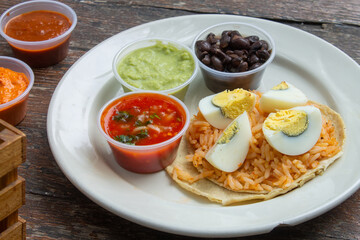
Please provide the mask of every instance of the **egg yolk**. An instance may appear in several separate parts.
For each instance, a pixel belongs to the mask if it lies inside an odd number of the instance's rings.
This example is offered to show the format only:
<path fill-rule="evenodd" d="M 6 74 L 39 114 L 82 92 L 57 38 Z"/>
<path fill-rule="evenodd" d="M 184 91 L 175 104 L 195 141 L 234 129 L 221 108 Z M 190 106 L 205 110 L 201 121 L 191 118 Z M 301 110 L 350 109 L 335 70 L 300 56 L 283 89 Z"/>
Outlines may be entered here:
<path fill-rule="evenodd" d="M 308 125 L 308 118 L 306 112 L 301 110 L 281 110 L 269 116 L 264 123 L 265 127 L 268 129 L 275 131 L 280 131 L 284 133 L 285 135 L 290 136 L 297 136 L 301 134 L 307 129 Z"/>
<path fill-rule="evenodd" d="M 237 123 L 234 121 L 231 125 L 227 127 L 218 141 L 218 144 L 225 144 L 229 142 L 239 130 Z"/>
<path fill-rule="evenodd" d="M 225 116 L 229 118 L 234 119 L 245 111 L 250 111 L 254 107 L 255 101 L 255 95 L 245 90 L 241 89 L 235 89 L 231 91 L 226 90 L 214 96 L 212 100 L 212 103 L 216 106 L 220 107 L 223 114 Z"/>
<path fill-rule="evenodd" d="M 273 87 L 272 90 L 285 90 L 289 88 L 288 84 L 284 81 L 279 84 Z"/>

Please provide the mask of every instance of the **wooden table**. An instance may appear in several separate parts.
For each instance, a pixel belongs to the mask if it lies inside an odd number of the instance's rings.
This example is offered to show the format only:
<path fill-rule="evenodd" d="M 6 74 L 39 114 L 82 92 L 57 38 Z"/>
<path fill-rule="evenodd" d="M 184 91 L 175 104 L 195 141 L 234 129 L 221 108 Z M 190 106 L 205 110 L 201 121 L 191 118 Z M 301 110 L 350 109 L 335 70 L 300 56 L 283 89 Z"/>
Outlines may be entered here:
<path fill-rule="evenodd" d="M 186 239 L 184 237 L 161 232 L 137 225 L 107 211 L 94 203 L 76 189 L 67 179 L 59 168 L 50 150 L 47 138 L 46 123 L 48 106 L 54 90 L 66 71 L 83 55 L 92 48 L 106 39 L 129 28 L 156 20 L 170 17 L 206 13 L 242 15 L 268 19 L 304 30 L 322 38 L 342 50 L 360 64 L 360 0 L 339 1 L 333 0 L 311 1 L 294 1 L 286 0 L 252 1 L 248 0 L 234 1 L 229 0 L 219 1 L 199 1 L 189 0 L 180 2 L 156 0 L 150 2 L 134 0 L 129 1 L 85 0 L 61 0 L 76 10 L 78 17 L 78 24 L 72 36 L 69 54 L 66 59 L 57 65 L 46 68 L 34 69 L 36 80 L 30 95 L 28 113 L 24 121 L 17 127 L 28 136 L 27 162 L 20 167 L 19 174 L 26 179 L 26 205 L 20 209 L 20 215 L 27 220 L 27 238 L 32 239 L 154 239 L 160 238 L 173 239 Z M 360 191 L 357 191 L 354 195 L 338 206 L 321 216 L 296 226 L 278 228 L 265 235 L 249 237 L 253 239 L 360 239 Z M 0 55 L 12 56 L 12 52 L 5 40 L 0 38 Z M 21 1 L 19 0 L 1 0 L 0 5 L 0 13 Z"/>

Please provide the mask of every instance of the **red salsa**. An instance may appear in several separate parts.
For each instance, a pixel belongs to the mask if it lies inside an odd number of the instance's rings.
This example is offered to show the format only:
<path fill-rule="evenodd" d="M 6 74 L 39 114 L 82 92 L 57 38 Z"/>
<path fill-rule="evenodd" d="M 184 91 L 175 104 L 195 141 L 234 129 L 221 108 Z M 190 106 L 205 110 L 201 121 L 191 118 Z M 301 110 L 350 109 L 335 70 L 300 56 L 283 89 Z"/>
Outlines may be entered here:
<path fill-rule="evenodd" d="M 170 100 L 162 95 L 149 93 L 145 94 L 132 94 L 119 99 L 110 104 L 103 112 L 101 118 L 101 126 L 108 135 L 115 140 L 126 144 L 135 145 L 151 145 L 166 141 L 179 133 L 184 126 L 186 117 L 178 103 Z"/>

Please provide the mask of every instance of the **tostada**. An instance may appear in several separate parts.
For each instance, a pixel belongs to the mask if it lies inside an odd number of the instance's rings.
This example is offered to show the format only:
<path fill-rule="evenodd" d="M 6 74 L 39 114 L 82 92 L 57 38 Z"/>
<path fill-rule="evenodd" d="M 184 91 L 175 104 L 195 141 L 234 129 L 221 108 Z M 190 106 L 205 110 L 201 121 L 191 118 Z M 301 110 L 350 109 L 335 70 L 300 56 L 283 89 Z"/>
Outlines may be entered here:
<path fill-rule="evenodd" d="M 266 200 L 288 192 L 293 189 L 302 185 L 322 173 L 337 159 L 343 154 L 345 139 L 345 125 L 340 115 L 329 107 L 307 99 L 306 95 L 300 90 L 288 82 L 282 82 L 265 93 L 257 91 L 248 91 L 241 89 L 226 91 L 203 98 L 199 103 L 199 112 L 192 118 L 189 128 L 180 145 L 177 158 L 166 170 L 172 178 L 183 188 L 196 194 L 206 197 L 210 200 L 226 205 L 254 200 Z"/>

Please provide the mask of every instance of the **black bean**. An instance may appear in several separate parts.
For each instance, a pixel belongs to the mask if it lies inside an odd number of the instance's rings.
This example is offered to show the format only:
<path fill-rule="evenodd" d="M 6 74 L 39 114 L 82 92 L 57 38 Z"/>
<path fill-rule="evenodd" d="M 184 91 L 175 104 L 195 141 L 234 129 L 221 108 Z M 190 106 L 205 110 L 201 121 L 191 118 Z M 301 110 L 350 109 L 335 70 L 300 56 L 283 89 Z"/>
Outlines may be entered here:
<path fill-rule="evenodd" d="M 251 50 L 249 51 L 256 51 L 260 49 L 262 45 L 263 44 L 259 41 L 256 42 L 252 44 L 251 45 L 249 49 Z"/>
<path fill-rule="evenodd" d="M 205 64 L 205 65 L 210 66 L 211 62 L 210 55 L 205 55 L 201 61 Z"/>
<path fill-rule="evenodd" d="M 236 36 L 240 36 L 241 37 L 242 36 L 239 32 L 235 30 L 236 31 L 231 31 L 230 36 L 232 37 Z"/>
<path fill-rule="evenodd" d="M 228 54 L 228 56 L 234 59 L 235 58 L 239 58 L 239 55 L 238 55 L 234 53 L 232 54 Z"/>
<path fill-rule="evenodd" d="M 224 59 L 222 61 L 224 65 L 227 65 L 232 59 L 230 56 L 226 55 L 225 55 Z"/>
<path fill-rule="evenodd" d="M 248 56 L 250 55 L 247 54 L 242 55 L 241 57 L 244 61 L 248 61 Z"/>
<path fill-rule="evenodd" d="M 240 67 L 239 66 L 242 61 L 243 60 L 239 57 L 237 58 L 233 58 L 231 61 L 231 66 L 234 68 Z"/>
<path fill-rule="evenodd" d="M 221 36 L 226 35 L 230 36 L 232 31 L 226 30 L 222 32 Z"/>
<path fill-rule="evenodd" d="M 247 50 L 235 50 L 234 53 L 243 58 L 246 57 L 247 59 L 248 54 L 249 54 Z"/>
<path fill-rule="evenodd" d="M 210 43 L 211 44 L 215 44 L 217 41 L 217 39 L 214 33 L 210 33 L 210 35 L 209 33 L 206 39 L 206 41 Z"/>
<path fill-rule="evenodd" d="M 249 36 L 245 38 L 247 39 L 251 42 L 249 43 L 252 44 L 258 41 L 259 41 L 259 37 L 257 36 L 251 35 L 253 36 Z"/>
<path fill-rule="evenodd" d="M 248 70 L 248 63 L 244 61 L 242 62 L 241 62 L 239 66 L 239 70 L 240 72 L 244 72 Z"/>
<path fill-rule="evenodd" d="M 255 55 L 257 54 L 253 54 L 253 56 L 252 54 L 248 60 L 248 62 L 251 66 L 252 65 L 256 63 L 259 62 L 260 59 Z"/>
<path fill-rule="evenodd" d="M 204 56 L 210 54 L 206 51 L 204 51 L 200 53 L 199 52 L 198 57 L 200 60 L 204 58 Z"/>
<path fill-rule="evenodd" d="M 230 50 L 226 50 L 225 54 L 226 53 L 228 55 L 234 54 L 234 51 Z"/>
<path fill-rule="evenodd" d="M 231 47 L 234 49 L 249 49 L 250 45 L 250 44 L 249 40 L 246 39 L 239 36 L 234 36 L 231 40 Z"/>
<path fill-rule="evenodd" d="M 261 49 L 257 51 L 256 54 L 262 61 L 266 61 L 270 56 L 270 53 L 266 50 L 261 50 Z"/>
<path fill-rule="evenodd" d="M 213 46 L 212 44 L 209 52 L 214 55 L 215 53 L 216 55 L 216 53 L 219 48 L 220 47 L 216 44 L 213 44 Z"/>
<path fill-rule="evenodd" d="M 214 55 L 220 59 L 222 62 L 227 55 L 220 49 L 216 49 L 216 51 Z"/>
<path fill-rule="evenodd" d="M 216 70 L 221 71 L 223 71 L 224 67 L 220 59 L 215 56 L 212 56 L 211 58 L 211 62 Z"/>
<path fill-rule="evenodd" d="M 260 40 L 260 41 L 262 44 L 261 49 L 264 50 L 268 50 L 268 46 L 269 47 L 267 42 L 264 40 Z"/>
<path fill-rule="evenodd" d="M 251 66 L 249 69 L 250 70 L 252 70 L 261 66 L 262 64 L 259 62 L 256 63 L 252 65 Z"/>
<path fill-rule="evenodd" d="M 222 36 L 220 40 L 220 48 L 224 48 L 223 49 L 227 48 L 230 42 L 231 38 L 229 35 L 226 34 L 222 35 Z"/>
<path fill-rule="evenodd" d="M 206 51 L 210 51 L 211 45 L 209 42 L 205 41 L 201 40 L 203 41 L 197 41 L 196 44 L 196 48 L 201 52 Z"/>

